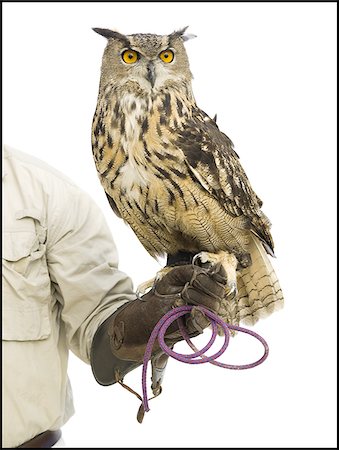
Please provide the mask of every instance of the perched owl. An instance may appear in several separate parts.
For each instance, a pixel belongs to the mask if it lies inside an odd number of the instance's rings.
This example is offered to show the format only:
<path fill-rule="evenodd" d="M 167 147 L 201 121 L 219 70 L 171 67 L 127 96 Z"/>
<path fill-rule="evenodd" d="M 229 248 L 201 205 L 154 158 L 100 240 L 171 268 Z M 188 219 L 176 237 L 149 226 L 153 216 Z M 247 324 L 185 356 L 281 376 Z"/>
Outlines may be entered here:
<path fill-rule="evenodd" d="M 145 248 L 153 257 L 173 255 L 184 251 L 198 256 L 202 262 L 222 262 L 227 273 L 228 287 L 220 316 L 228 323 L 237 324 L 241 321 L 253 325 L 259 318 L 269 314 L 283 305 L 282 291 L 267 254 L 273 255 L 273 242 L 270 231 L 270 222 L 261 209 L 262 203 L 253 190 L 230 140 L 218 127 L 215 121 L 196 105 L 191 84 L 192 76 L 184 44 L 191 36 L 185 34 L 186 28 L 168 35 L 142 34 L 124 35 L 108 29 L 93 28 L 98 33 L 108 39 L 103 55 L 98 99 L 92 127 L 92 147 L 96 168 L 110 204 L 115 213 L 129 225 Z"/>

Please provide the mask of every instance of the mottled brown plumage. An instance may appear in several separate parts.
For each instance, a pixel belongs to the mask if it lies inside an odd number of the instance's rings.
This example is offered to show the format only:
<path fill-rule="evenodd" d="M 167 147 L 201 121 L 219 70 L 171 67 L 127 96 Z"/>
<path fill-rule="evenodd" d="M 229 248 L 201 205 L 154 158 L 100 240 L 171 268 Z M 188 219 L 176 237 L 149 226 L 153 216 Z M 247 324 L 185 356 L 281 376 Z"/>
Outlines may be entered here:
<path fill-rule="evenodd" d="M 242 320 L 253 323 L 260 317 L 282 305 L 283 299 L 279 284 L 266 253 L 273 254 L 273 242 L 270 231 L 270 222 L 261 209 L 262 203 L 252 188 L 229 138 L 219 130 L 217 124 L 196 105 L 191 86 L 191 75 L 187 55 L 183 44 L 187 37 L 182 30 L 167 36 L 144 34 L 126 36 L 110 30 L 94 29 L 108 39 L 102 62 L 99 94 L 92 130 L 92 147 L 98 173 L 112 209 L 129 224 L 147 251 L 154 257 L 184 251 L 201 255 L 202 260 L 222 261 L 227 271 L 231 285 L 237 281 L 238 293 L 226 299 L 223 317 L 233 324 Z M 166 59 L 174 58 L 169 62 L 161 60 L 164 53 Z"/>

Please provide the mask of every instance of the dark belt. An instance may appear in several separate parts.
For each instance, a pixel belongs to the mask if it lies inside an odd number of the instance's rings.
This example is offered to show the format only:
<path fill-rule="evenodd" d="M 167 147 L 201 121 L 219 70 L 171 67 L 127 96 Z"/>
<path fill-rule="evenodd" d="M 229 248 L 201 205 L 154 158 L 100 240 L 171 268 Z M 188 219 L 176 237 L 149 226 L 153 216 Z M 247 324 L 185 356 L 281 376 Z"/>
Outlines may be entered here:
<path fill-rule="evenodd" d="M 59 429 L 60 430 L 55 430 L 51 431 L 49 430 L 42 433 L 36 436 L 30 440 L 24 443 L 17 447 L 18 448 L 51 448 L 61 437 L 61 430 Z"/>

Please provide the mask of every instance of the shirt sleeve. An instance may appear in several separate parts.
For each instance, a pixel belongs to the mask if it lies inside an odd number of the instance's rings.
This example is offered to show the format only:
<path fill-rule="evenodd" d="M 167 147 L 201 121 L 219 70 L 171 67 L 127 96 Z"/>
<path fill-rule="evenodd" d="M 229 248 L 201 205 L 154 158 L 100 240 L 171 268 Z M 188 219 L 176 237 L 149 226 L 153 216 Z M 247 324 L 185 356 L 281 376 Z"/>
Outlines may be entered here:
<path fill-rule="evenodd" d="M 75 186 L 64 184 L 57 187 L 50 197 L 48 204 L 48 223 L 47 258 L 54 297 L 58 300 L 61 312 L 60 319 L 65 328 L 68 345 L 71 350 L 85 362 L 89 363 L 90 350 L 93 337 L 99 325 L 118 309 L 123 304 L 136 298 L 131 279 L 118 269 L 118 254 L 113 238 L 102 213 L 91 197 Z"/>

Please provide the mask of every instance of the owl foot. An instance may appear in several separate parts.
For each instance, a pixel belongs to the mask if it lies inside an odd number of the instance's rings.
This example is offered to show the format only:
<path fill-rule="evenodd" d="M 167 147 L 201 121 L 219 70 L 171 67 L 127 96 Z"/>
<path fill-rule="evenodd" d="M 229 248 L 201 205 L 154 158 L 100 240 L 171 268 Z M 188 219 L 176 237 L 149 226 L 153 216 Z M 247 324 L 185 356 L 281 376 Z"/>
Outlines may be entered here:
<path fill-rule="evenodd" d="M 227 279 L 226 294 L 227 299 L 234 299 L 237 295 L 238 292 L 237 287 L 236 274 L 236 270 L 238 263 L 237 259 L 233 254 L 223 251 L 216 253 L 202 251 L 193 257 L 192 264 L 195 264 L 198 258 L 204 267 L 212 267 L 217 264 L 221 263 L 225 270 Z"/>
<path fill-rule="evenodd" d="M 164 267 L 164 268 L 157 272 L 155 277 L 152 278 L 142 283 L 137 287 L 136 291 L 136 295 L 139 300 L 146 292 L 147 292 L 154 289 L 157 282 L 166 274 L 173 268 L 171 267 Z"/>
<path fill-rule="evenodd" d="M 136 292 L 135 292 L 138 299 L 142 299 L 140 298 L 151 288 L 153 288 L 155 279 L 155 277 L 152 278 L 142 283 L 137 287 Z"/>

